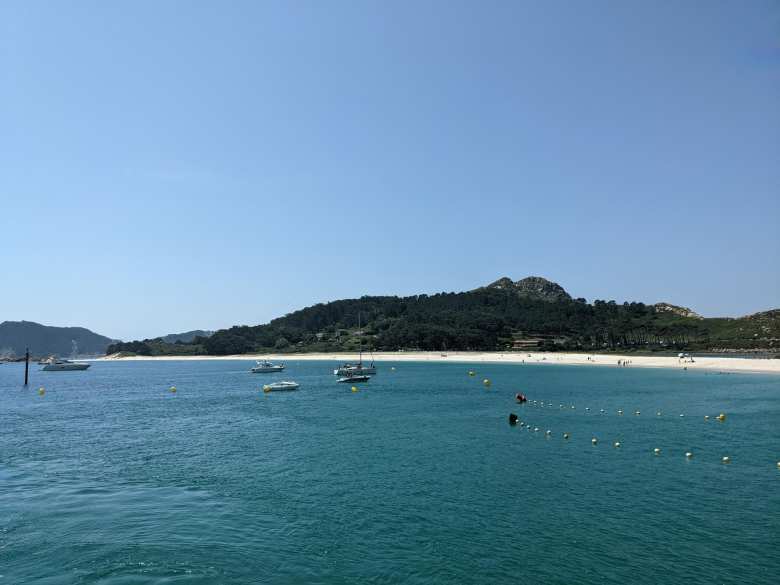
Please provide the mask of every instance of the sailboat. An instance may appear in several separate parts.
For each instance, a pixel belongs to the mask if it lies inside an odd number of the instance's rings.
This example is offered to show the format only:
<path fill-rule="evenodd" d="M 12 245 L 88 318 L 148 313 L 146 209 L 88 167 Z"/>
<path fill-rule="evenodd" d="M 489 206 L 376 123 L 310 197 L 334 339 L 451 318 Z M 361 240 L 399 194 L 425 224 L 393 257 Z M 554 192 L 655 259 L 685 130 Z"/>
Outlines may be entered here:
<path fill-rule="evenodd" d="M 362 332 L 360 322 L 360 314 L 358 311 L 358 331 L 360 339 L 359 356 L 359 360 L 356 364 L 346 363 L 333 371 L 334 375 L 350 378 L 358 376 L 370 376 L 376 374 L 376 369 L 373 362 L 373 358 L 370 365 L 364 365 L 362 361 Z"/>

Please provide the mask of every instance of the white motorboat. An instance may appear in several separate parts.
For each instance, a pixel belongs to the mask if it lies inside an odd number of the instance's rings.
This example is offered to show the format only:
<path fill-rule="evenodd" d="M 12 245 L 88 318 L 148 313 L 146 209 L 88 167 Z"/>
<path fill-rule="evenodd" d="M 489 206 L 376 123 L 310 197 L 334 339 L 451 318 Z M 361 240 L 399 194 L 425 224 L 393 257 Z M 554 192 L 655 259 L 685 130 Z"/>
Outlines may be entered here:
<path fill-rule="evenodd" d="M 89 369 L 90 364 L 76 362 L 52 357 L 45 361 L 45 365 L 40 369 L 43 371 L 77 371 Z"/>
<path fill-rule="evenodd" d="M 257 365 L 251 368 L 251 373 L 265 373 L 280 372 L 284 370 L 285 368 L 284 364 L 274 364 L 268 361 L 257 361 Z"/>
<path fill-rule="evenodd" d="M 267 392 L 278 391 L 293 391 L 299 389 L 299 384 L 295 382 L 291 381 L 282 381 L 269 384 L 263 385 L 263 391 L 267 393 Z"/>

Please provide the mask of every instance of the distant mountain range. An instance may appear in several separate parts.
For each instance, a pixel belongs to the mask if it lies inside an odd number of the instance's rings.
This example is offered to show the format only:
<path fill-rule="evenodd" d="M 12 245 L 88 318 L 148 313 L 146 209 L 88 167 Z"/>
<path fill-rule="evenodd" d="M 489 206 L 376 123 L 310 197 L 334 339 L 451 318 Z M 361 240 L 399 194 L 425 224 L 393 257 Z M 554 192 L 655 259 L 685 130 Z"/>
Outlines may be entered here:
<path fill-rule="evenodd" d="M 51 355 L 55 355 L 67 357 L 73 354 L 82 355 L 102 355 L 110 344 L 116 341 L 95 333 L 83 327 L 59 327 L 42 325 L 34 322 L 24 321 L 5 321 L 0 324 L 0 357 L 17 357 L 24 356 L 27 347 L 33 356 L 39 357 Z"/>
<path fill-rule="evenodd" d="M 407 297 L 375 296 L 341 300 L 314 305 L 294 312 L 263 325 L 234 327 L 217 331 L 213 335 L 196 337 L 189 343 L 170 343 L 161 339 L 112 344 L 108 352 L 129 352 L 151 355 L 239 354 L 257 352 L 314 351 L 355 351 L 359 348 L 381 350 L 415 349 L 439 351 L 454 350 L 524 350 L 529 349 L 581 351 L 628 350 L 657 351 L 690 350 L 709 351 L 763 350 L 774 352 L 780 351 L 780 309 L 739 318 L 703 318 L 690 309 L 666 303 L 652 305 L 636 302 L 618 304 L 614 301 L 597 300 L 589 304 L 582 298 L 574 298 L 558 284 L 541 277 L 533 276 L 516 281 L 503 277 L 486 286 L 460 293 L 423 294 Z"/>
<path fill-rule="evenodd" d="M 28 347 L 33 357 L 42 357 L 53 355 L 68 357 L 75 355 L 81 356 L 105 354 L 110 345 L 123 342 L 93 332 L 83 327 L 62 327 L 50 326 L 28 321 L 5 321 L 0 324 L 0 358 L 15 358 L 22 357 Z M 157 341 L 167 344 L 190 344 L 198 338 L 208 338 L 214 331 L 194 330 L 182 333 L 169 334 L 146 342 Z"/>
<path fill-rule="evenodd" d="M 174 334 L 170 334 L 163 336 L 159 339 L 166 343 L 174 344 L 178 342 L 185 343 L 190 343 L 197 337 L 207 338 L 213 335 L 214 331 L 198 330 L 193 330 L 187 332 Z"/>

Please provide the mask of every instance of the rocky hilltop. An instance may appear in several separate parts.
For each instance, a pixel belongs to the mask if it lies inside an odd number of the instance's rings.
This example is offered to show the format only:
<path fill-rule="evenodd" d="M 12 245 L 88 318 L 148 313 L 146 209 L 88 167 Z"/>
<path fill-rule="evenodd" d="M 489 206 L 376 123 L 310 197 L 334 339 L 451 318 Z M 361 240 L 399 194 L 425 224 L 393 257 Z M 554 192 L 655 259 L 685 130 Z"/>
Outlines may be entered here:
<path fill-rule="evenodd" d="M 530 276 L 513 282 L 509 277 L 502 277 L 484 288 L 503 290 L 514 290 L 519 296 L 551 302 L 555 302 L 563 300 L 571 300 L 572 297 L 559 284 L 538 276 Z"/>
<path fill-rule="evenodd" d="M 678 306 L 665 302 L 661 302 L 654 305 L 655 310 L 660 313 L 671 313 L 683 317 L 699 319 L 703 319 L 703 317 L 689 308 Z"/>

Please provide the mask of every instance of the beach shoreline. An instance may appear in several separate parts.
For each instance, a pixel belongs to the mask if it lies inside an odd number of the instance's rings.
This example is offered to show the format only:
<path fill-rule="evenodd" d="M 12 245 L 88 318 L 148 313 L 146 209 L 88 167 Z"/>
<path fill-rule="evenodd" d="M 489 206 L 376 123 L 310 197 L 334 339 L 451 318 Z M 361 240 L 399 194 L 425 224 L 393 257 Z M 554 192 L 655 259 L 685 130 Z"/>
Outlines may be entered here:
<path fill-rule="evenodd" d="M 420 362 L 479 364 L 549 364 L 603 367 L 623 367 L 667 368 L 695 370 L 752 373 L 780 374 L 780 359 L 771 359 L 728 357 L 693 357 L 693 361 L 673 356 L 650 356 L 603 354 L 529 352 L 426 352 L 376 352 L 371 358 L 376 362 Z M 220 356 L 156 356 L 102 357 L 89 361 L 179 361 L 234 360 L 251 361 L 265 359 L 279 361 L 316 361 L 355 362 L 357 356 L 353 353 L 289 353 L 283 354 L 263 353 Z M 618 362 L 629 364 L 621 366 Z"/>

